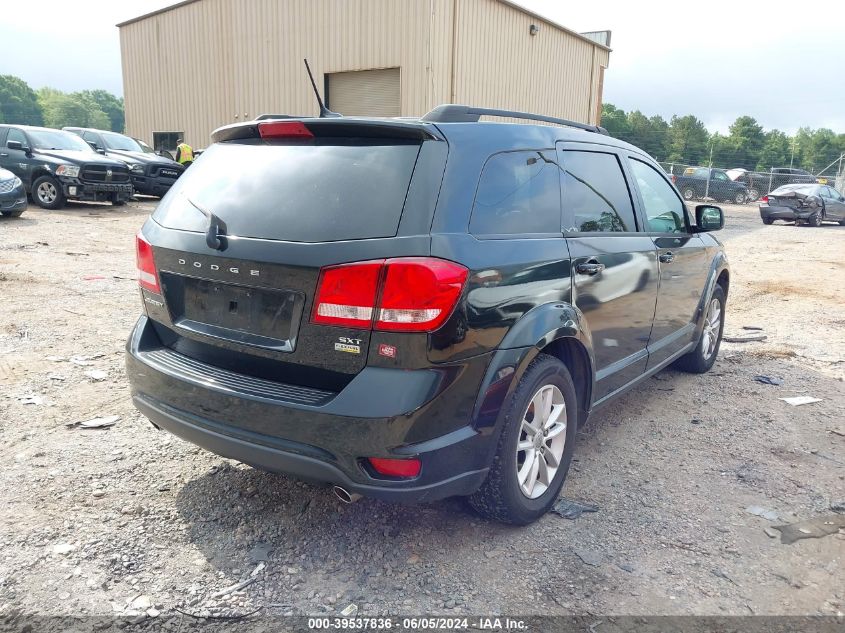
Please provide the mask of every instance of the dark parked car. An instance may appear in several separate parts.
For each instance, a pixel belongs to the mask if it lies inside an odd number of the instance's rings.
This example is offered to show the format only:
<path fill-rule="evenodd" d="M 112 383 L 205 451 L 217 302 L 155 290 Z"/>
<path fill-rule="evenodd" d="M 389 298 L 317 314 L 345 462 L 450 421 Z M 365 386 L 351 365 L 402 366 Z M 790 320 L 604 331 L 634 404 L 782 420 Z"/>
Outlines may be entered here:
<path fill-rule="evenodd" d="M 708 232 L 723 227 L 721 208 L 700 204 L 692 215 L 660 166 L 641 150 L 603 134 L 601 128 L 548 119 L 571 127 L 481 123 L 480 115 L 538 119 L 534 115 L 443 105 L 418 120 L 333 118 L 247 122 L 218 129 L 206 153 L 172 188 L 136 237 L 143 314 L 128 339 L 126 360 L 135 405 L 157 426 L 219 454 L 267 470 L 334 484 L 337 495 L 348 502 L 361 494 L 396 501 L 428 501 L 461 494 L 484 516 L 521 525 L 539 518 L 557 498 L 572 458 L 578 429 L 592 412 L 670 364 L 698 374 L 709 370 L 718 355 L 729 282 L 728 264 L 721 244 Z"/>
<path fill-rule="evenodd" d="M 818 227 L 825 221 L 836 222 L 845 226 L 845 196 L 833 188 L 825 185 L 809 184 L 792 184 L 782 186 L 761 199 L 760 214 L 764 224 L 771 224 L 777 219 L 795 222 L 796 225 L 803 223 Z"/>
<path fill-rule="evenodd" d="M 19 217 L 27 207 L 27 196 L 23 183 L 20 178 L 13 173 L 5 169 L 0 168 L 0 213 L 4 216 Z"/>
<path fill-rule="evenodd" d="M 804 170 L 796 168 L 779 167 L 771 169 L 772 177 L 772 190 L 786 184 L 813 184 L 817 183 L 816 177 Z"/>
<path fill-rule="evenodd" d="M 744 183 L 731 180 L 724 170 L 704 168 L 688 168 L 683 175 L 671 176 L 674 182 L 685 200 L 689 201 L 706 197 L 738 204 L 744 204 L 748 198 L 748 190 Z"/>
<path fill-rule="evenodd" d="M 120 206 L 133 194 L 129 171 L 125 164 L 97 154 L 75 134 L 53 129 L 18 125 L 0 125 L 0 167 L 11 171 L 21 179 L 27 192 L 38 206 L 48 209 L 62 208 L 66 199 L 90 201 L 109 201 Z"/>
<path fill-rule="evenodd" d="M 93 148 L 109 157 L 126 163 L 130 171 L 133 186 L 136 192 L 141 194 L 162 197 L 185 170 L 181 165 L 165 157 L 149 153 L 133 138 L 113 132 L 86 128 L 65 127 L 64 130 L 78 135 Z"/>

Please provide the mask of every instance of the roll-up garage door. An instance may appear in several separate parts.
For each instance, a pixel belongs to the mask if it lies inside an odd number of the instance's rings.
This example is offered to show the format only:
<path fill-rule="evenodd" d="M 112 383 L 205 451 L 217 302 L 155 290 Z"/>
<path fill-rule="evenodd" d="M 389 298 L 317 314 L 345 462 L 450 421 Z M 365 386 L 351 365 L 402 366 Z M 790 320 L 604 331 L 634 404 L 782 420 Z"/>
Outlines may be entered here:
<path fill-rule="evenodd" d="M 400 116 L 400 68 L 395 68 L 346 72 L 328 74 L 328 108 L 347 116 L 372 116 L 376 117 L 393 116 Z"/>

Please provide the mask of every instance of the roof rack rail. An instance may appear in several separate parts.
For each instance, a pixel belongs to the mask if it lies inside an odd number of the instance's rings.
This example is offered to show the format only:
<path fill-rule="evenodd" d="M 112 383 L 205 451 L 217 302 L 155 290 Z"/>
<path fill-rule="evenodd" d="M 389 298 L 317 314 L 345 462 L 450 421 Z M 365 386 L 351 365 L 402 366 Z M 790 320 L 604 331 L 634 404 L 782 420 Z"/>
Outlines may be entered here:
<path fill-rule="evenodd" d="M 580 129 L 609 136 L 607 130 L 603 127 L 542 115 L 524 112 L 473 107 L 462 105 L 447 104 L 438 106 L 422 117 L 422 121 L 438 123 L 478 122 L 481 116 L 492 116 L 514 118 L 546 122 Z"/>

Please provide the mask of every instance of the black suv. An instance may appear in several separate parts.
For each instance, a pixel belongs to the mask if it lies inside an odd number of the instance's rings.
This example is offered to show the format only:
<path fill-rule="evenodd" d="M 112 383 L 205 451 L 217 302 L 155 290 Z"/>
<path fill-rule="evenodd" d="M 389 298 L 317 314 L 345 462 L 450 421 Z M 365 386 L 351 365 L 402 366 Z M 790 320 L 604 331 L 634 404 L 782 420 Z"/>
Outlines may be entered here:
<path fill-rule="evenodd" d="M 121 205 L 134 194 L 128 169 L 125 164 L 97 154 L 87 144 L 74 134 L 54 129 L 19 125 L 0 125 L 0 167 L 9 170 L 21 179 L 27 192 L 36 204 L 45 209 L 60 209 L 67 199 L 86 201 L 109 201 L 116 205 Z"/>
<path fill-rule="evenodd" d="M 524 525 L 545 513 L 558 495 L 573 455 L 577 430 L 589 413 L 671 363 L 691 372 L 705 372 L 714 364 L 720 342 L 730 275 L 722 245 L 706 232 L 723 226 L 721 208 L 701 204 L 692 216 L 658 164 L 639 149 L 607 136 L 600 128 L 526 114 L 449 105 L 416 120 L 327 118 L 246 122 L 218 129 L 203 159 L 178 180 L 137 236 L 137 258 L 144 311 L 127 342 L 127 365 L 135 404 L 155 425 L 217 453 L 263 469 L 334 484 L 337 495 L 348 502 L 362 495 L 397 501 L 426 501 L 462 494 L 486 517 Z M 537 119 L 571 127 L 478 122 L 481 115 Z"/>
<path fill-rule="evenodd" d="M 89 144 L 94 150 L 107 156 L 125 163 L 129 168 L 134 189 L 138 194 L 161 197 L 165 194 L 184 171 L 184 166 L 170 159 L 147 151 L 133 138 L 114 132 L 88 128 L 66 127 L 63 130 L 76 134 Z"/>

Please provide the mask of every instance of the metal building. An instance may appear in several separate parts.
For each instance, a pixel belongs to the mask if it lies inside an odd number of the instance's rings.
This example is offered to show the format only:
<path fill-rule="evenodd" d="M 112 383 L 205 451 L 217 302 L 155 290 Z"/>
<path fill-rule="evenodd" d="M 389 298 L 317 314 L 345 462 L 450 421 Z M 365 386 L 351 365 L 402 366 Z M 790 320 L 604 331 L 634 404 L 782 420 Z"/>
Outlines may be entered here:
<path fill-rule="evenodd" d="M 158 149 L 172 149 L 180 136 L 195 147 L 205 147 L 211 131 L 224 124 L 251 119 L 262 113 L 316 114 L 316 104 L 302 61 L 307 57 L 330 108 L 347 115 L 417 116 L 444 102 L 531 111 L 595 124 L 600 116 L 603 73 L 609 62 L 609 32 L 578 34 L 505 0 L 188 0 L 120 24 L 120 33 L 127 133 L 151 143 Z"/>

